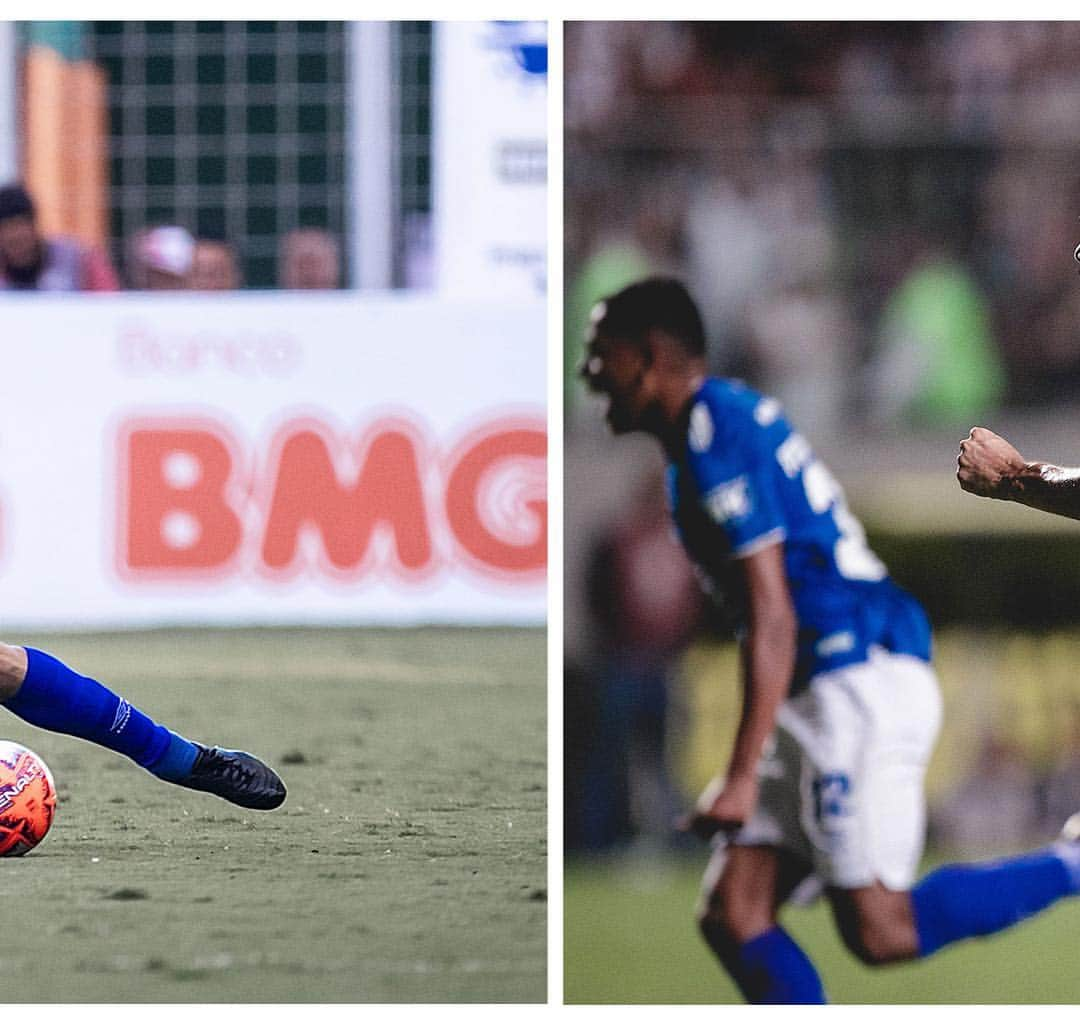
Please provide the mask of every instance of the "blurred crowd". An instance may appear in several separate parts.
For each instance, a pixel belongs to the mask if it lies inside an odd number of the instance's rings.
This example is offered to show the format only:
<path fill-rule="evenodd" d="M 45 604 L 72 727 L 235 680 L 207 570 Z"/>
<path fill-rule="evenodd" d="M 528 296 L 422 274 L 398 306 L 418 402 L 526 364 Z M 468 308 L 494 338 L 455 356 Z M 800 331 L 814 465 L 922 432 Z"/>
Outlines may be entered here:
<path fill-rule="evenodd" d="M 982 736 L 977 755 L 968 774 L 939 802 L 931 806 L 928 837 L 931 845 L 965 854 L 984 854 L 1025 847 L 1034 839 L 1051 840 L 1059 834 L 1062 823 L 1076 811 L 1077 794 L 1080 789 L 1080 705 L 1062 706 L 1058 712 L 1069 721 L 1068 732 L 1050 762 L 1038 764 L 1005 729 L 988 728 Z"/>
<path fill-rule="evenodd" d="M 33 197 L 21 184 L 15 183 L 0 188 L 0 291 L 69 291 L 167 290 L 232 291 L 244 286 L 236 247 L 221 237 L 196 237 L 181 225 L 159 225 L 145 228 L 127 240 L 123 275 L 118 273 L 104 249 L 87 246 L 71 238 L 46 236 L 40 229 Z M 285 289 L 325 290 L 341 288 L 341 257 L 339 243 L 331 233 L 317 228 L 300 228 L 283 235 L 279 246 L 278 286 Z"/>
<path fill-rule="evenodd" d="M 742 376 L 782 398 L 799 426 L 813 435 L 850 425 L 957 427 L 1001 407 L 1080 397 L 1080 294 L 1072 252 L 1080 237 L 1080 25 L 1073 23 L 619 23 L 568 23 L 566 35 L 566 195 L 567 365 L 576 361 L 588 308 L 598 297 L 647 272 L 674 272 L 688 281 L 706 314 L 716 370 Z M 582 394 L 568 381 L 570 411 Z"/>
<path fill-rule="evenodd" d="M 598 299 L 649 273 L 674 273 L 688 282 L 706 317 L 713 371 L 742 377 L 783 401 L 791 418 L 819 447 L 838 435 L 878 452 L 896 438 L 940 448 L 977 422 L 995 422 L 1005 409 L 1027 410 L 1080 399 L 1080 282 L 1072 256 L 1080 232 L 1080 23 L 750 23 L 573 22 L 565 30 L 565 366 L 567 507 L 565 537 L 565 826 L 568 848 L 593 851 L 672 839 L 671 818 L 693 795 L 670 762 L 680 738 L 680 693 L 704 682 L 689 678 L 685 646 L 709 619 L 680 550 L 667 536 L 646 450 L 625 437 L 613 444 L 575 376 L 590 308 Z M 980 752 L 949 776 L 931 816 L 934 843 L 973 853 L 1023 845 L 1054 832 L 1073 810 L 1080 767 L 1080 723 L 1055 762 L 1036 762 L 1000 734 L 1001 721 L 987 718 Z"/>
<path fill-rule="evenodd" d="M 587 610 L 593 655 L 568 662 L 565 686 L 565 847 L 598 850 L 636 839 L 660 847 L 670 842 L 673 818 L 683 809 L 685 797 L 669 770 L 667 736 L 680 655 L 708 612 L 692 566 L 672 532 L 666 508 L 663 474 L 646 474 L 638 492 L 607 530 L 598 534 L 586 555 Z"/>

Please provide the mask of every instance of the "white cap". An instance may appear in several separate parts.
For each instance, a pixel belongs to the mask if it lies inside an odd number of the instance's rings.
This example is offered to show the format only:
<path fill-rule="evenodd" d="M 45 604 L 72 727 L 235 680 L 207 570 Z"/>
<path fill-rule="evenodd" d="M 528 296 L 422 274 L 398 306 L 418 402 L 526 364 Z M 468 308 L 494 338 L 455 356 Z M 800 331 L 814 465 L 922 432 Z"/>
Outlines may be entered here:
<path fill-rule="evenodd" d="M 185 229 L 178 226 L 164 226 L 150 229 L 138 242 L 138 255 L 143 264 L 148 268 L 180 277 L 186 276 L 192 266 L 195 244 L 194 237 Z"/>

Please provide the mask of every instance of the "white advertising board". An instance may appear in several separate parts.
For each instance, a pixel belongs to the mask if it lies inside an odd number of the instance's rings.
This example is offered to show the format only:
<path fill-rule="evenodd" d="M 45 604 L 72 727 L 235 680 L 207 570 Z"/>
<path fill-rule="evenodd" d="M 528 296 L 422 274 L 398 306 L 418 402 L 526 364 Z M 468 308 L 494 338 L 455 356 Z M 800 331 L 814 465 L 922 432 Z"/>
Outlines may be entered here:
<path fill-rule="evenodd" d="M 547 26 L 545 22 L 486 22 L 438 22 L 434 27 L 433 197 L 435 284 L 442 294 L 475 297 L 541 297 L 546 290 L 547 162 Z"/>
<path fill-rule="evenodd" d="M 117 627 L 175 623 L 541 623 L 545 615 L 546 524 L 545 314 L 542 302 L 482 305 L 392 296 L 242 294 L 225 296 L 5 296 L 0 327 L 4 361 L 0 419 L 0 628 L 7 637 L 20 627 Z"/>

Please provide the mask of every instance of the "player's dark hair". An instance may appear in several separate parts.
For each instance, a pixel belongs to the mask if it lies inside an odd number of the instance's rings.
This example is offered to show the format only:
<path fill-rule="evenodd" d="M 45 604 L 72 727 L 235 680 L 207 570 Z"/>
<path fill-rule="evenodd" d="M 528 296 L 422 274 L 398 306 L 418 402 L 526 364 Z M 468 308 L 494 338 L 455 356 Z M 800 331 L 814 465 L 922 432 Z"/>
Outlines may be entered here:
<path fill-rule="evenodd" d="M 599 318 L 594 321 L 593 329 L 598 334 L 643 344 L 650 330 L 661 329 L 677 340 L 691 356 L 704 356 L 706 349 L 705 335 L 701 317 L 696 305 L 683 284 L 674 278 L 652 277 L 633 284 L 604 300 L 601 307 L 596 307 Z"/>

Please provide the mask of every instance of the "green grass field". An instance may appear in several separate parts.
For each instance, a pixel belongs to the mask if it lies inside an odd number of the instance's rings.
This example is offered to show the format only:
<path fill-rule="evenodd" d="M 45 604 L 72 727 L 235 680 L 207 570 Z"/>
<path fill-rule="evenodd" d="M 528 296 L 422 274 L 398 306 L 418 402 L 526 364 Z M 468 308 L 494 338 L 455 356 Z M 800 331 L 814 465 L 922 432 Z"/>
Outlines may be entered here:
<path fill-rule="evenodd" d="M 569 865 L 565 879 L 564 982 L 566 1003 L 742 1003 L 737 990 L 709 954 L 695 931 L 694 913 L 700 876 L 706 857 L 705 851 L 693 862 L 680 860 Z M 1080 1002 L 1080 970 L 1077 966 L 1077 949 L 1080 945 L 1080 904 L 1063 903 L 1005 933 L 945 949 L 932 959 L 874 970 L 860 964 L 841 945 L 824 901 L 809 908 L 789 908 L 781 920 L 818 966 L 830 1001 L 841 1003 L 899 1004 L 998 1003 L 1044 1004 Z"/>
<path fill-rule="evenodd" d="M 8 980 L 5 1002 L 338 1002 L 543 1001 L 546 997 L 546 756 L 545 636 L 542 630 L 202 630 L 96 635 L 34 636 L 31 642 L 111 685 L 157 719 L 190 737 L 255 751 L 281 771 L 290 791 L 284 807 L 270 814 L 237 809 L 222 800 L 162 783 L 121 757 L 78 740 L 38 731 L 0 710 L 0 737 L 25 743 L 47 759 L 57 781 L 61 803 L 51 834 L 26 858 L 0 861 L 10 921 L 19 920 L 0 958 Z"/>

